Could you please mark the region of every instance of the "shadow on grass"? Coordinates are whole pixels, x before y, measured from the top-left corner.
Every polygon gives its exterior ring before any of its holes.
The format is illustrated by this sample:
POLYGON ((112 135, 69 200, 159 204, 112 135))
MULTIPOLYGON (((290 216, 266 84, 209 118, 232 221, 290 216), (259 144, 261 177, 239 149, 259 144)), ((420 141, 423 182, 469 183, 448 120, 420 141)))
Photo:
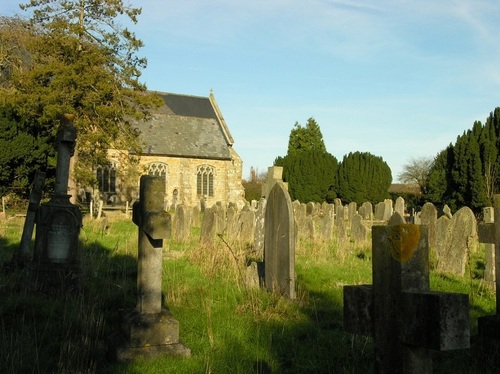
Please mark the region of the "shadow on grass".
MULTIPOLYGON (((66 290, 34 290, 30 281, 28 267, 16 266, 4 266, 0 275, 0 355, 0 373, 37 373, 80 372, 91 373, 108 371, 111 367, 106 358, 107 345, 106 338, 111 332, 119 328, 119 309, 135 306, 137 261, 134 256, 116 253, 95 241, 91 243, 80 243, 80 266, 81 272, 78 289, 66 290)), ((17 251, 19 244, 0 238, 0 246, 11 255, 17 251)))

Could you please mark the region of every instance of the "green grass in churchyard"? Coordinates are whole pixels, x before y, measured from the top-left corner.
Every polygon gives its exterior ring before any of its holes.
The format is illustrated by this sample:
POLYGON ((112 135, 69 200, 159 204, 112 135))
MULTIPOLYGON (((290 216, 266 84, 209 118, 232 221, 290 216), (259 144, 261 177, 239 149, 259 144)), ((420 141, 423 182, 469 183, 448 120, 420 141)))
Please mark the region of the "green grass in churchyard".
MULTIPOLYGON (((119 309, 134 307, 137 269, 137 227, 129 220, 109 217, 106 224, 85 219, 80 237, 83 284, 81 292, 54 296, 35 293, 27 288, 26 271, 4 267, 0 274, 0 372, 25 373, 83 372, 114 373, 363 373, 373 371, 373 346, 370 338, 348 334, 343 331, 342 310, 344 285, 371 283, 371 248, 356 248, 350 242, 340 248, 333 242, 328 244, 300 241, 296 253, 297 300, 293 302, 259 289, 248 288, 243 281, 246 260, 244 248, 218 240, 213 248, 198 248, 199 229, 194 229, 190 243, 182 244, 168 240, 165 245, 163 283, 165 303, 180 323, 180 338, 192 351, 192 358, 163 357, 112 365, 106 361, 106 337, 118 329, 119 309)), ((484 287, 481 276, 483 266, 481 252, 471 257, 468 276, 463 279, 431 272, 431 288, 439 291, 467 293, 470 297, 473 334, 477 332, 477 316, 494 314, 494 295, 484 287)), ((434 371, 441 373, 485 373, 498 371, 499 344, 492 342, 485 343, 474 337, 470 350, 441 353, 434 358, 434 371)), ((22 217, 0 221, 0 260, 7 263, 19 244, 23 222, 22 217)))

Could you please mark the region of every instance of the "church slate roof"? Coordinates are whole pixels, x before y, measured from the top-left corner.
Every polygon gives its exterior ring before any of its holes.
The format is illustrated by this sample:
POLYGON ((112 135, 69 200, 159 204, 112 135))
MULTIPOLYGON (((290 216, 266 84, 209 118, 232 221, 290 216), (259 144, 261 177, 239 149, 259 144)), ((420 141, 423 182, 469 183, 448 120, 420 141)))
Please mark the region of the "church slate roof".
POLYGON ((135 122, 134 126, 139 130, 144 144, 142 151, 142 155, 151 155, 194 158, 231 160, 231 154, 229 149, 232 145, 232 138, 213 97, 202 97, 163 93, 158 93, 163 100, 165 104, 152 112, 152 118, 148 121, 135 122))

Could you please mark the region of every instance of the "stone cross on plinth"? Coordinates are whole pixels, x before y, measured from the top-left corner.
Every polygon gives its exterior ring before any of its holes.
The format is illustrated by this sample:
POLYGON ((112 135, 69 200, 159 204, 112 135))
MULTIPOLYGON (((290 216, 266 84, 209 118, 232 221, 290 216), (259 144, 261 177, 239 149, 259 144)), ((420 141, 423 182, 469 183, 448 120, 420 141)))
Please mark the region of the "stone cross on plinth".
POLYGON ((57 156, 56 181, 51 200, 39 207, 35 221, 37 226, 33 259, 34 264, 33 271, 35 281, 40 287, 51 286, 59 286, 63 283, 72 282, 78 279, 79 268, 78 259, 78 239, 79 231, 82 225, 82 215, 78 206, 71 204, 68 192, 68 184, 70 165, 70 159, 74 153, 77 133, 72 121, 72 115, 66 115, 62 120, 57 136, 57 156))
POLYGON ((179 341, 179 323, 162 304, 162 277, 163 267, 162 258, 163 240, 171 237, 171 216, 163 209, 165 193, 165 181, 163 177, 145 175, 140 178, 140 200, 133 205, 133 221, 138 227, 139 236, 138 243, 137 303, 136 308, 124 311, 122 315, 121 331, 111 336, 109 355, 112 360, 125 361, 138 357, 146 357, 167 354, 186 356, 190 356, 190 350, 179 341))
POLYGON ((429 251, 427 227, 405 223, 397 212, 390 221, 388 226, 373 226, 372 231, 372 251, 373 285, 344 286, 344 329, 350 333, 373 336, 375 348, 375 373, 432 373, 432 361, 431 350, 438 351, 464 349, 470 347, 470 329, 468 295, 432 292, 429 285, 429 251))
POLYGON ((496 315, 486 316, 478 318, 478 331, 480 335, 500 339, 500 256, 500 194, 496 194, 494 197, 493 216, 492 218, 493 222, 489 222, 478 225, 478 230, 479 242, 484 243, 494 244, 494 256, 490 256, 494 258, 494 266, 496 297, 496 315))

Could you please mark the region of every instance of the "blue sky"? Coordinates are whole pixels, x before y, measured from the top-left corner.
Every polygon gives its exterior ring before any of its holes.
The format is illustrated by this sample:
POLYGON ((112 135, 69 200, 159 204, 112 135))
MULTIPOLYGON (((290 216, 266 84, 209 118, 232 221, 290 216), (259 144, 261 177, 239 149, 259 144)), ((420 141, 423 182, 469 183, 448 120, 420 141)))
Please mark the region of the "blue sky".
MULTIPOLYGON (((286 154, 289 135, 296 121, 303 125, 313 116, 320 126, 327 150, 340 161, 348 152, 369 152, 384 159, 391 168, 394 182, 411 157, 433 157, 477 120, 484 121, 500 102, 500 1, 472 0, 387 0, 383 1, 367 0, 338 1, 318 0, 206 0, 145 0, 134 4, 142 7, 142 14, 133 30, 146 44, 139 54, 148 58, 148 66, 141 79, 153 90, 207 97, 212 89, 235 141, 234 147, 244 161, 243 176, 247 178, 251 165, 265 172, 275 158, 286 154)), ((0 14, 10 15, 17 9, 15 0, 0 0, 0 14)))

